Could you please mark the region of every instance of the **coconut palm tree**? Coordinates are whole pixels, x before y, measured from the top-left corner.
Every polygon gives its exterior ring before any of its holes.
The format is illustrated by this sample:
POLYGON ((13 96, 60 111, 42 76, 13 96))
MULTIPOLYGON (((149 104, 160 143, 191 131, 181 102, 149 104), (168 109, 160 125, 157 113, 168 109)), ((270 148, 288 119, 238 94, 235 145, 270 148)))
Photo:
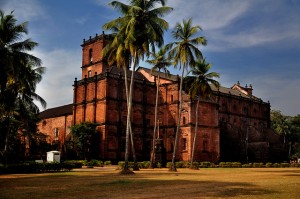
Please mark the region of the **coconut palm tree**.
POLYGON ((40 96, 35 93, 36 84, 40 82, 45 69, 39 66, 42 64, 40 59, 26 52, 33 50, 38 44, 28 39, 21 41, 23 34, 27 34, 27 22, 16 24, 17 21, 14 17, 12 12, 6 16, 0 9, 0 121, 6 121, 5 133, 4 155, 7 151, 10 129, 12 120, 18 119, 21 127, 28 117, 20 110, 25 110, 37 114, 39 110, 37 106, 33 103, 33 98, 42 103, 42 106, 46 107, 46 102, 40 96))
MULTIPOLYGON (((122 26, 120 25, 122 24, 116 24, 116 27, 110 29, 114 31, 114 32, 109 39, 109 42, 102 51, 104 58, 105 56, 109 66, 114 66, 114 65, 123 70, 124 74, 126 97, 127 105, 128 103, 128 83, 127 72, 129 68, 131 60, 131 55, 129 50, 125 48, 124 43, 124 35, 118 35, 118 38, 116 38, 118 32, 122 26)), ((128 124, 130 124, 129 128, 130 134, 132 152, 134 163, 133 171, 134 170, 139 170, 136 157, 132 130, 131 123, 128 124)))
MULTIPOLYGON (((168 29, 168 24, 162 17, 173 9, 165 6, 164 7, 166 0, 130 0, 129 5, 125 4, 118 1, 114 1, 109 4, 119 11, 122 15, 122 16, 105 24, 103 28, 108 29, 115 28, 117 24, 121 24, 120 31, 117 33, 116 40, 120 37, 117 36, 125 37, 123 41, 125 48, 129 50, 132 58, 132 71, 129 92, 127 117, 126 134, 125 157, 125 161, 124 172, 129 172, 128 163, 128 156, 129 134, 130 121, 132 108, 132 99, 134 79, 134 75, 135 69, 141 59, 144 59, 145 56, 149 56, 150 52, 155 52, 155 46, 161 47, 164 41, 163 36, 163 32, 168 29), (158 7, 158 3, 162 5, 161 7, 158 7)), ((118 45, 119 41, 114 43, 118 45)))
POLYGON ((188 91, 191 98, 191 99, 195 99, 196 95, 197 97, 197 103, 195 111, 196 111, 196 116, 195 129, 193 142, 191 158, 191 168, 193 168, 193 164, 195 148, 198 126, 198 119, 199 105, 200 99, 205 99, 203 100, 210 99, 210 98, 213 92, 210 85, 211 84, 218 88, 220 85, 218 81, 214 80, 214 78, 218 78, 220 77, 219 73, 213 72, 209 72, 212 66, 211 64, 207 63, 205 59, 197 61, 196 60, 195 66, 191 68, 192 69, 188 72, 194 76, 188 76, 184 78, 184 81, 186 85, 189 89, 188 91))
POLYGON ((172 171, 176 171, 175 162, 177 146, 179 130, 181 118, 182 102, 182 87, 184 74, 185 70, 188 70, 189 66, 194 66, 197 60, 203 59, 202 52, 198 49, 197 45, 206 45, 207 41, 204 37, 194 37, 202 27, 198 26, 192 26, 192 18, 182 21, 182 23, 177 23, 174 30, 172 32, 173 37, 176 41, 167 45, 167 49, 170 49, 169 56, 173 58, 174 62, 174 66, 176 69, 179 64, 179 69, 181 69, 181 76, 179 92, 179 102, 178 119, 176 131, 175 136, 175 140, 172 159, 172 165, 170 169, 172 171))
POLYGON ((156 92, 155 108, 154 125, 153 138, 152 145, 152 149, 151 158, 150 163, 151 161, 150 167, 153 168, 155 167, 154 162, 155 152, 154 154, 155 146, 155 139, 157 124, 157 117, 158 103, 158 99, 160 80, 160 71, 162 70, 165 74, 165 75, 169 74, 168 68, 166 68, 172 64, 172 62, 167 57, 167 53, 166 48, 162 48, 156 53, 152 53, 152 60, 146 60, 146 62, 151 64, 154 65, 152 68, 150 73, 153 74, 153 73, 158 71, 157 76, 156 87, 157 85, 156 92))

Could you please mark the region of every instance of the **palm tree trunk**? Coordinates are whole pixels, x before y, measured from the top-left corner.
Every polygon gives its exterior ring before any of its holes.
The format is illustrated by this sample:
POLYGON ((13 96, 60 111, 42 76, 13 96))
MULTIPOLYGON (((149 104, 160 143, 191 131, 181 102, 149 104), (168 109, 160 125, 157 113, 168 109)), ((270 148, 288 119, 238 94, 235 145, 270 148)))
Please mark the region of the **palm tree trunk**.
POLYGON ((192 151, 191 159, 191 163, 190 167, 193 168, 194 153, 195 149, 196 138, 197 134, 198 124, 198 111, 200 99, 199 95, 198 98, 198 99, 196 107, 196 115, 195 130, 193 142, 192 151))
POLYGON ((153 136, 152 151, 151 158, 151 162, 150 167, 153 168, 156 166, 154 164, 155 160, 155 139, 157 124, 157 118, 158 102, 158 98, 159 88, 160 78, 159 74, 158 74, 156 95, 155 110, 154 127, 153 136))
POLYGON ((129 132, 131 119, 132 103, 133 88, 134 82, 134 75, 136 64, 136 59, 137 61, 136 54, 135 53, 134 59, 132 72, 131 77, 130 88, 129 92, 128 105, 127 119, 126 132, 126 137, 125 154, 125 164, 124 169, 125 171, 129 171, 128 159, 128 155, 129 137, 129 132))
MULTIPOLYGON (((135 150, 133 136, 131 122, 130 123, 129 129, 130 133, 131 143, 133 158, 134 162, 134 170, 139 170, 137 163, 136 155, 135 150)), ((127 68, 125 67, 123 68, 124 72, 125 84, 126 97, 127 105, 128 105, 128 100, 129 102, 128 95, 128 89, 127 74, 127 68)), ((128 106, 126 107, 128 108, 128 106)))
POLYGON ((182 67, 182 71, 180 83, 179 96, 179 102, 178 119, 177 126, 175 136, 175 140, 173 152, 172 163, 170 170, 173 171, 177 171, 176 167, 175 166, 175 162, 177 146, 179 130, 181 119, 181 114, 182 110, 181 112, 182 106, 182 89, 183 81, 184 71, 184 67, 182 67))
POLYGON ((8 155, 8 151, 9 137, 11 125, 9 124, 11 124, 10 120, 11 122, 10 117, 10 113, 8 113, 8 117, 6 118, 8 118, 6 134, 5 141, 4 149, 3 153, 5 165, 7 165, 8 155))

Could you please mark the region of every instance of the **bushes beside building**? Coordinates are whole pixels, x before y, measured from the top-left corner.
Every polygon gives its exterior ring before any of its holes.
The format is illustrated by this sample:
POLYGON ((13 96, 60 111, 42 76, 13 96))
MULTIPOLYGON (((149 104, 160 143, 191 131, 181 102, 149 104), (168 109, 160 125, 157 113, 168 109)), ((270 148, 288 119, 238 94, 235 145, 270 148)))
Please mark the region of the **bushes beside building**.
POLYGON ((49 162, 42 163, 30 162, 25 162, 27 163, 11 164, 6 166, 2 165, 0 167, 0 173, 38 173, 51 172, 70 171, 74 168, 75 168, 75 165, 71 163, 64 162, 64 163, 53 162, 49 163, 49 162))

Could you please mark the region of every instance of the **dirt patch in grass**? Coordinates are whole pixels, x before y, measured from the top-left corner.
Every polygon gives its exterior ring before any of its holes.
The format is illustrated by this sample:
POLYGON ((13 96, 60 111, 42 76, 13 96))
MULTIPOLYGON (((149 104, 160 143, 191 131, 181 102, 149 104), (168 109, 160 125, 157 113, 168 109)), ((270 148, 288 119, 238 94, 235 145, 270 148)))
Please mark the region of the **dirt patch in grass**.
POLYGON ((299 169, 295 168, 282 169, 278 168, 271 168, 251 169, 247 168, 235 169, 202 169, 198 170, 180 169, 176 173, 167 171, 169 169, 143 169, 135 172, 135 175, 119 175, 120 170, 113 168, 101 169, 80 169, 69 172, 44 174, 0 175, 0 198, 42 198, 46 197, 51 198, 297 198, 300 194, 300 186, 299 169))

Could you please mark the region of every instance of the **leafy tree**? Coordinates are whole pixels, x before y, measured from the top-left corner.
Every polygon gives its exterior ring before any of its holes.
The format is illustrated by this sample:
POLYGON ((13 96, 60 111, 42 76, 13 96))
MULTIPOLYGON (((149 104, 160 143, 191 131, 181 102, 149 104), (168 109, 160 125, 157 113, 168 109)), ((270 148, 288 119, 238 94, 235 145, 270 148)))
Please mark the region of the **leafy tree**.
POLYGON ((202 52, 198 49, 197 45, 206 45, 207 41, 204 37, 194 37, 202 27, 198 26, 192 26, 192 19, 188 20, 183 20, 182 23, 177 23, 174 30, 172 32, 173 37, 176 41, 167 45, 166 48, 170 50, 169 55, 174 61, 174 67, 177 68, 179 64, 179 69, 181 69, 181 76, 179 94, 179 104, 178 119, 176 131, 175 136, 175 140, 172 159, 172 165, 170 169, 172 171, 176 171, 175 162, 177 147, 179 130, 181 118, 182 104, 182 87, 183 83, 184 73, 190 66, 193 67, 197 60, 203 60, 202 52))
POLYGON ((289 122, 291 127, 290 129, 291 133, 289 137, 288 138, 290 141, 290 146, 289 155, 291 159, 293 159, 300 158, 300 116, 299 114, 297 115, 289 118, 289 122))
POLYGON ((6 16, 0 9, 0 120, 3 131, 1 131, 1 136, 4 140, 2 153, 5 157, 9 147, 10 135, 13 139, 19 132, 36 133, 36 128, 37 114, 39 113, 39 109, 33 102, 34 99, 40 102, 45 109, 46 103, 44 99, 35 93, 36 86, 41 80, 45 69, 41 65, 41 60, 27 52, 34 49, 38 44, 30 39, 21 40, 24 34, 27 34, 27 22, 16 25, 17 21, 14 17, 12 12, 6 16))
POLYGON ((289 158, 294 156, 300 152, 300 144, 299 146, 300 140, 300 116, 298 115, 294 117, 284 115, 278 110, 272 110, 271 113, 271 126, 275 131, 279 135, 283 136, 283 142, 288 148, 288 156, 289 158))
MULTIPOLYGON (((130 51, 132 66, 132 70, 130 86, 129 90, 127 118, 126 133, 125 160, 124 172, 129 172, 128 161, 129 132, 130 125, 129 125, 131 116, 132 106, 132 101, 134 78, 135 67, 139 64, 140 59, 144 59, 144 56, 149 54, 152 50, 154 53, 156 45, 160 47, 163 43, 163 33, 168 27, 168 23, 160 17, 162 17, 166 14, 170 12, 172 8, 164 6, 166 1, 167 0, 130 0, 128 5, 118 1, 114 1, 109 4, 119 11, 123 16, 104 24, 104 29, 113 29, 120 25, 120 29, 114 39, 123 38, 124 48, 130 51), (162 5, 161 7, 158 7, 158 3, 162 5)), ((116 45, 120 44, 119 42, 115 42, 116 45)))
POLYGON ((219 82, 213 79, 214 78, 218 78, 220 77, 219 73, 213 72, 209 72, 212 66, 211 64, 207 63, 205 59, 204 60, 196 61, 195 66, 191 68, 190 73, 194 76, 187 76, 184 80, 185 84, 189 89, 188 91, 191 98, 194 99, 197 97, 197 103, 195 111, 196 111, 196 116, 195 129, 193 142, 191 158, 191 167, 193 167, 194 154, 198 127, 198 121, 199 105, 200 99, 210 99, 213 92, 211 88, 210 84, 218 88, 220 86, 219 82))
POLYGON ((90 160, 93 155, 93 139, 94 141, 97 135, 97 131, 96 130, 97 124, 88 122, 82 122, 84 123, 77 124, 71 127, 71 132, 73 139, 74 144, 77 152, 78 157, 82 157, 87 160, 90 160))
POLYGON ((157 85, 156 91, 155 110, 154 123, 154 127, 152 145, 152 151, 151 158, 150 163, 151 161, 150 167, 154 168, 155 166, 154 160, 155 154, 155 138, 157 126, 157 119, 158 103, 158 99, 160 80, 160 71, 162 70, 165 74, 169 74, 168 68, 166 68, 172 64, 170 60, 167 57, 167 53, 166 48, 161 48, 157 53, 153 53, 151 54, 153 59, 151 60, 147 60, 146 62, 151 64, 154 65, 151 70, 151 74, 155 73, 153 72, 159 72, 154 76, 157 76, 156 87, 157 85))
POLYGON ((282 114, 281 111, 277 110, 272 110, 271 113, 271 126, 275 131, 277 133, 280 135, 282 135, 284 140, 283 139, 284 144, 286 143, 286 139, 289 134, 291 133, 290 129, 289 120, 288 122, 288 117, 282 114))

